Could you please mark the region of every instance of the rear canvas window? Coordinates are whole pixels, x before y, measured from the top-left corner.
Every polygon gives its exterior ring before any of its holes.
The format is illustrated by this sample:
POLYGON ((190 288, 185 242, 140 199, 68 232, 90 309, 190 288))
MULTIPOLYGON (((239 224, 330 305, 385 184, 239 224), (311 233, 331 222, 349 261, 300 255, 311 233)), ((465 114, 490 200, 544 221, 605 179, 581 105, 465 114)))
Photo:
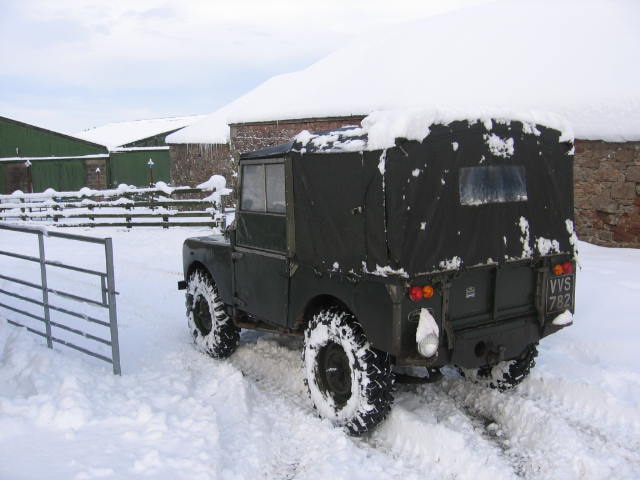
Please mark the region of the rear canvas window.
POLYGON ((277 164, 255 165, 244 165, 242 171, 242 186, 241 209, 246 211, 276 213, 285 213, 285 195, 284 164, 279 163, 277 164))
POLYGON ((464 167, 459 170, 459 192, 461 205, 474 206, 495 203, 518 202, 527 200, 526 179, 525 167, 521 165, 503 165, 497 166, 464 167))

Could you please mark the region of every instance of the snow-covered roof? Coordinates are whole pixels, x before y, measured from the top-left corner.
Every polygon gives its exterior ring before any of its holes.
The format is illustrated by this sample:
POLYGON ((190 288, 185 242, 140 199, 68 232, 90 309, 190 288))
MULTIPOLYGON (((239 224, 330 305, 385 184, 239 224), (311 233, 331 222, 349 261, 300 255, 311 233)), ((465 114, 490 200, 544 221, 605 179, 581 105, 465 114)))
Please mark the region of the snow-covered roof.
POLYGON ((572 125, 577 138, 615 141, 640 140, 640 63, 637 58, 640 47, 640 3, 635 0, 545 0, 527 1, 509 0, 470 8, 421 20, 379 33, 339 50, 301 71, 274 77, 228 105, 170 137, 170 143, 204 142, 213 143, 225 142, 229 134, 227 123, 366 114, 379 110, 419 107, 479 111, 506 109, 513 111, 553 111, 565 117, 572 125))
POLYGON ((165 138, 165 142, 172 144, 200 143, 219 144, 224 144, 228 143, 230 131, 227 120, 226 113, 233 105, 234 102, 208 115, 189 126, 171 134, 165 138))
POLYGON ((171 117, 111 123, 98 127, 89 129, 75 134, 76 137, 93 142, 104 145, 111 148, 121 146, 166 132, 182 128, 204 118, 206 115, 190 115, 192 116, 171 117))

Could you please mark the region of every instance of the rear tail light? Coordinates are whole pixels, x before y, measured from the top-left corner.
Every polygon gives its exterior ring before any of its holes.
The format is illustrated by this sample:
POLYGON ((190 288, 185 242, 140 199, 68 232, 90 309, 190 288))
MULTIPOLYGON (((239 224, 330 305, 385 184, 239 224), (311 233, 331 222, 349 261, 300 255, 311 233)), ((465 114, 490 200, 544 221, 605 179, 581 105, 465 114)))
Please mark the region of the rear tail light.
POLYGON ((433 297, 434 293, 434 290, 432 286, 428 285, 422 288, 422 290, 424 298, 429 298, 433 297))
POLYGON ((412 301, 416 302, 421 300, 424 298, 432 298, 435 292, 433 287, 429 285, 425 286, 412 286, 409 291, 409 296, 412 301))
POLYGON ((410 288, 409 292, 409 296, 412 301, 416 302, 422 299, 424 295, 422 287, 416 286, 414 286, 410 288))
POLYGON ((572 263, 570 262, 564 262, 564 263, 555 265, 551 268, 555 276, 556 275, 570 274, 574 272, 574 267, 572 263))

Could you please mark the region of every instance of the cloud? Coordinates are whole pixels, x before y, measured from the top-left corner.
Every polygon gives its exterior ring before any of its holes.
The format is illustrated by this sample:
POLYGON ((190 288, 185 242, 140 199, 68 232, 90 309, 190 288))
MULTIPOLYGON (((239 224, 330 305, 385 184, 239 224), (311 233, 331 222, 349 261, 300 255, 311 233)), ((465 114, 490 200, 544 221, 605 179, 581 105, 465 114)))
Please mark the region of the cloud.
MULTIPOLYGON (((39 100, 39 104, 17 104, 11 88, 0 91, 0 105, 10 105, 35 111, 56 103, 43 93, 57 90, 70 98, 83 98, 86 103, 102 109, 99 98, 110 97, 113 104, 129 100, 145 110, 174 110, 166 96, 184 98, 182 111, 165 113, 189 113, 196 97, 200 99, 209 92, 210 102, 202 108, 213 109, 243 93, 239 86, 249 89, 273 75, 303 68, 352 39, 376 35, 376 31, 394 23, 405 21, 488 0, 383 1, 379 0, 327 1, 295 0, 189 0, 67 0, 60 2, 45 0, 3 0, 0 9, 0 57, 5 85, 28 85, 33 87, 31 101, 39 100)), ((124 106, 122 116, 131 112, 124 106)))

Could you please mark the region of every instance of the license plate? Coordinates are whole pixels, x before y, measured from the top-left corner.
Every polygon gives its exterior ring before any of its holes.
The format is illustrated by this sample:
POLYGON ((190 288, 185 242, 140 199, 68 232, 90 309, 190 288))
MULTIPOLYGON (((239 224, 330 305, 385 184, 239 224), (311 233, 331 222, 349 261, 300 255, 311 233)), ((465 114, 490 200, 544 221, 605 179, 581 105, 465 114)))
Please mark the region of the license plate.
POLYGON ((575 275, 571 274, 567 275, 554 276, 547 279, 546 292, 546 313, 550 313, 559 312, 567 310, 573 310, 574 306, 575 282, 575 275))

